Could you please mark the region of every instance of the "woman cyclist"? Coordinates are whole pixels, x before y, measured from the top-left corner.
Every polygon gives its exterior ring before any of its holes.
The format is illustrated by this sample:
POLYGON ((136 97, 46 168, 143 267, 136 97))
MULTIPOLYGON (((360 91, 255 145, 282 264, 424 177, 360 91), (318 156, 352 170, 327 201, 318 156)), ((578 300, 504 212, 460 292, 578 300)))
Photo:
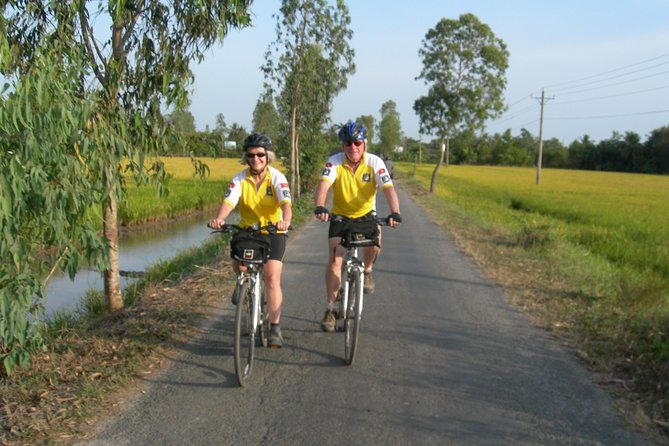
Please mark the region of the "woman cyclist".
MULTIPOLYGON (((239 225, 243 227, 264 226, 270 223, 275 224, 279 232, 265 235, 269 240, 271 248, 271 255, 263 270, 268 306, 270 329, 270 347, 281 348, 284 343, 280 328, 280 321, 283 296, 280 283, 287 237, 285 231, 289 228, 292 217, 291 196, 287 180, 284 174, 269 165, 275 160, 271 141, 265 134, 253 133, 246 138, 243 145, 244 153, 239 163, 249 166, 233 177, 216 217, 209 222, 210 227, 217 229, 225 224, 225 220, 235 208, 239 205, 240 221, 239 225)), ((233 269, 237 274, 243 267, 239 261, 233 260, 233 269)), ((237 304, 237 296, 233 295, 233 303, 237 304)))

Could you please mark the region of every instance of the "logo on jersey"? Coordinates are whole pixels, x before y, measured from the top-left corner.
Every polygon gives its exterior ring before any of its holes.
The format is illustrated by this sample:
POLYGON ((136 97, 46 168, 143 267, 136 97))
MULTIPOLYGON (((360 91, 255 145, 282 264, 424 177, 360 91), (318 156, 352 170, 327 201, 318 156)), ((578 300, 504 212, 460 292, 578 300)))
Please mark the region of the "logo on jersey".
POLYGON ((266 195, 269 196, 273 196, 273 191, 271 186, 267 186, 266 191, 266 195))
POLYGON ((329 167, 328 169, 327 167, 323 170, 322 174, 323 176, 327 176, 329 175, 331 171, 329 167))
POLYGON ((389 182, 390 180, 390 179, 389 175, 385 175, 381 177, 381 179, 384 184, 389 182))
POLYGON ((289 184, 287 183, 281 183, 280 186, 280 188, 288 188, 289 186, 289 184))
POLYGON ((362 181, 365 182, 371 182, 371 174, 369 173, 364 173, 362 176, 362 181))
POLYGON ((283 197, 286 198, 290 198, 290 191, 286 189, 286 190, 283 191, 283 197))
POLYGON ((229 185, 229 187, 226 192, 225 195, 225 197, 229 197, 231 195, 233 188, 234 190, 235 185, 232 181, 229 185))
POLYGON ((379 176, 380 175, 381 175, 387 172, 386 171, 386 170, 382 168, 378 171, 379 176))

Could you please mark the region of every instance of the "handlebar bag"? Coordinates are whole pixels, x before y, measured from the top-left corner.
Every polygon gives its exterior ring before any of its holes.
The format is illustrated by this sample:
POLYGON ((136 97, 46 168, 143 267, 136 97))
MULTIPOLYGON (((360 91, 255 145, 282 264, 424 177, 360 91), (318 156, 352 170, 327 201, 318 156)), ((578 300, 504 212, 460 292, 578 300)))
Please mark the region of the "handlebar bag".
POLYGON ((230 244, 231 248, 231 257, 236 260, 246 263, 265 263, 269 258, 271 251, 270 244, 267 236, 256 234, 252 234, 246 231, 240 231, 233 236, 230 244))
POLYGON ((347 222, 342 233, 342 245, 346 247, 354 247, 379 246, 379 228, 376 222, 371 219, 352 219, 347 222))

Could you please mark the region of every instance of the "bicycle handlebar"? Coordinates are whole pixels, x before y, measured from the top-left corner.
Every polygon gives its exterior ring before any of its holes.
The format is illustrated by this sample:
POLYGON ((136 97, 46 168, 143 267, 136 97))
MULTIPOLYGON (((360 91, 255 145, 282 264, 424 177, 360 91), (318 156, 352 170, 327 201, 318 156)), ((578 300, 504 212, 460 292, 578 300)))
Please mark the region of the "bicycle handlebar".
MULTIPOLYGON (((234 231, 247 231, 253 234, 258 234, 265 230, 271 234, 276 234, 278 230, 276 225, 272 223, 259 227, 255 226, 249 227, 243 227, 236 224, 230 224, 226 223, 217 229, 212 228, 208 222, 207 227, 213 229, 212 233, 228 233, 234 231)), ((294 226, 290 225, 287 230, 292 230, 294 226)))
MULTIPOLYGON (((350 220, 363 220, 367 217, 362 217, 357 219, 355 218, 351 218, 336 214, 330 214, 330 216, 333 221, 340 222, 344 223, 350 220)), ((388 217, 385 218, 381 217, 373 216, 373 221, 375 221, 378 225, 383 226, 388 226, 388 217)))

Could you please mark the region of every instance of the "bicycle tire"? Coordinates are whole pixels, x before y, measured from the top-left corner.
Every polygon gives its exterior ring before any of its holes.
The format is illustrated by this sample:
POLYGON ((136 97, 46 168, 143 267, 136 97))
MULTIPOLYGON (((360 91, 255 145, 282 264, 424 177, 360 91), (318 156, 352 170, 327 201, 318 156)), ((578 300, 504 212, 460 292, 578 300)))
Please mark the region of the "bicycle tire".
POLYGON ((346 318, 347 312, 346 305, 348 301, 348 292, 345 290, 349 287, 344 286, 349 280, 347 266, 344 261, 341 268, 340 285, 335 301, 337 304, 337 309, 335 331, 344 332, 346 328, 346 318))
POLYGON ((235 367, 236 374, 239 385, 243 387, 247 385, 252 370, 256 335, 253 329, 252 317, 253 305, 252 293, 250 290, 250 282, 245 282, 240 286, 239 300, 236 308, 235 323, 234 353, 235 367))
POLYGON ((268 347, 269 343, 269 337, 270 329, 267 299, 266 296, 266 292, 264 287, 261 283, 261 299, 260 316, 260 320, 257 328, 257 332, 258 346, 268 347))
POLYGON ((362 287, 362 276, 359 271, 354 270, 349 277, 349 293, 346 317, 344 322, 345 326, 344 330, 345 334, 345 361, 348 366, 352 364, 358 347, 360 324, 360 318, 363 288, 362 287))

